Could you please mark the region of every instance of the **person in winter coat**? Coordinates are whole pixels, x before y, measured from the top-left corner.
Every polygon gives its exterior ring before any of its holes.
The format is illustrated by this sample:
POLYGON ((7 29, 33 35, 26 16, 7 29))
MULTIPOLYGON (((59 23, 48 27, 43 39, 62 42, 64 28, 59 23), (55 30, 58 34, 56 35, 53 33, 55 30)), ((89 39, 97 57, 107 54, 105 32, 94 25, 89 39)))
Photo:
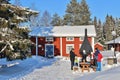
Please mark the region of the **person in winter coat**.
POLYGON ((87 56, 87 54, 85 50, 83 50, 82 55, 82 63, 83 61, 87 62, 86 58, 87 56))
POLYGON ((97 64, 98 54, 101 52, 97 49, 99 48, 95 48, 95 52, 93 58, 94 56, 94 65, 97 66, 97 64))
POLYGON ((101 71, 101 60, 103 57, 101 53, 98 53, 97 63, 97 67, 96 71, 101 71))
POLYGON ((75 59, 75 55, 76 56, 74 52, 74 51, 73 47, 70 52, 70 56, 71 66, 71 70, 73 70, 74 63, 75 59))
POLYGON ((98 48, 95 48, 95 51, 94 55, 97 56, 98 56, 98 52, 99 54, 100 52, 98 48))

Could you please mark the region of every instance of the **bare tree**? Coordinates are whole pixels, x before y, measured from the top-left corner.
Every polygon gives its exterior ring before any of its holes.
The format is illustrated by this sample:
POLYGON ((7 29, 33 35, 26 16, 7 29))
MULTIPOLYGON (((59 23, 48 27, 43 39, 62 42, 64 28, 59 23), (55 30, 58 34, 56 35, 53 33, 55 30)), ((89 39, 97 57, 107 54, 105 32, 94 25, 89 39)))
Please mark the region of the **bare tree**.
POLYGON ((41 19, 41 26, 51 26, 51 23, 50 25, 51 21, 51 16, 49 12, 47 11, 45 11, 42 16, 41 19))
POLYGON ((14 5, 21 6, 22 5, 20 1, 21 0, 15 0, 14 3, 14 5))
MULTIPOLYGON (((38 15, 34 15, 30 17, 30 27, 36 27, 40 26, 40 12, 38 15)), ((32 5, 29 7, 33 10, 37 10, 37 9, 34 2, 30 4, 32 5)))

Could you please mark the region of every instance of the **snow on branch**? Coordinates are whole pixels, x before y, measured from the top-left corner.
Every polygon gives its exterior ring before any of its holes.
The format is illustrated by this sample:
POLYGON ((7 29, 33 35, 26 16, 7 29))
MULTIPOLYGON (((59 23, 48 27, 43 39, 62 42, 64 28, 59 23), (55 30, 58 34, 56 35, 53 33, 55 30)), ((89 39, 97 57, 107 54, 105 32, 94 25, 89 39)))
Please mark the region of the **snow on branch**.
POLYGON ((11 50, 14 50, 13 46, 8 40, 7 43, 9 45, 11 50))
POLYGON ((9 45, 11 50, 14 50, 13 46, 8 40, 7 43, 0 52, 0 53, 4 51, 7 47, 9 45))
POLYGON ((33 10, 28 9, 30 8, 20 7, 22 6, 17 6, 9 4, 1 4, 1 7, 2 5, 5 9, 6 7, 10 9, 15 10, 27 11, 34 14, 38 14, 40 12, 33 10))
POLYGON ((16 16, 16 19, 24 21, 25 20, 27 19, 24 17, 22 17, 16 16))
POLYGON ((9 21, 4 18, 1 18, 0 16, 0 21, 6 22, 7 23, 9 21))
POLYGON ((4 51, 6 48, 8 44, 6 44, 0 52, 0 53, 4 51))

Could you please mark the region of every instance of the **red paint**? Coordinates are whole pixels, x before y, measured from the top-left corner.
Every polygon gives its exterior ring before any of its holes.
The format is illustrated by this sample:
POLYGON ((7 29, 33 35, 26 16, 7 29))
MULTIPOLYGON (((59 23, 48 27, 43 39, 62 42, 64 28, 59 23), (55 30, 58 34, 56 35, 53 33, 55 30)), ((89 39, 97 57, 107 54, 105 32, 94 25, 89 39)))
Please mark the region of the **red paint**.
MULTIPOLYGON (((38 45, 42 45, 38 47, 38 55, 46 56, 45 55, 45 44, 54 44, 54 55, 56 56, 57 55, 61 55, 60 53, 61 49, 60 50, 61 46, 60 41, 60 37, 54 37, 54 41, 52 42, 46 42, 45 37, 39 37, 38 40, 38 45)), ((66 44, 74 44, 74 46, 75 52, 77 56, 80 56, 79 51, 80 47, 80 43, 81 45, 83 41, 81 41, 79 37, 76 37, 75 36, 74 41, 66 41, 66 37, 62 37, 62 52, 62 56, 69 56, 69 53, 66 53, 66 44)), ((31 37, 31 41, 35 43, 36 42, 36 38, 35 37, 31 37)), ((91 43, 92 42, 92 38, 90 37, 88 37, 89 42, 91 43)), ((35 50, 36 49, 32 50, 32 53, 35 54, 36 53, 35 50)))
POLYGON ((101 51, 103 51, 104 48, 102 44, 98 43, 97 42, 94 46, 94 48, 97 48, 101 51))

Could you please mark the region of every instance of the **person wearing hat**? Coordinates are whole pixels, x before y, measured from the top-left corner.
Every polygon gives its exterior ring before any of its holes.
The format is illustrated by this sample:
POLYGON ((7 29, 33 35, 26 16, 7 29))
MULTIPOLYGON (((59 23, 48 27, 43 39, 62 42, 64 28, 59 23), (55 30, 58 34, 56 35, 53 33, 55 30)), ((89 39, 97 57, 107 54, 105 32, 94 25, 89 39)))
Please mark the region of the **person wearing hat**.
POLYGON ((74 48, 72 48, 70 52, 70 56, 71 66, 71 70, 73 70, 74 63, 75 57, 76 56, 74 52, 74 48))

